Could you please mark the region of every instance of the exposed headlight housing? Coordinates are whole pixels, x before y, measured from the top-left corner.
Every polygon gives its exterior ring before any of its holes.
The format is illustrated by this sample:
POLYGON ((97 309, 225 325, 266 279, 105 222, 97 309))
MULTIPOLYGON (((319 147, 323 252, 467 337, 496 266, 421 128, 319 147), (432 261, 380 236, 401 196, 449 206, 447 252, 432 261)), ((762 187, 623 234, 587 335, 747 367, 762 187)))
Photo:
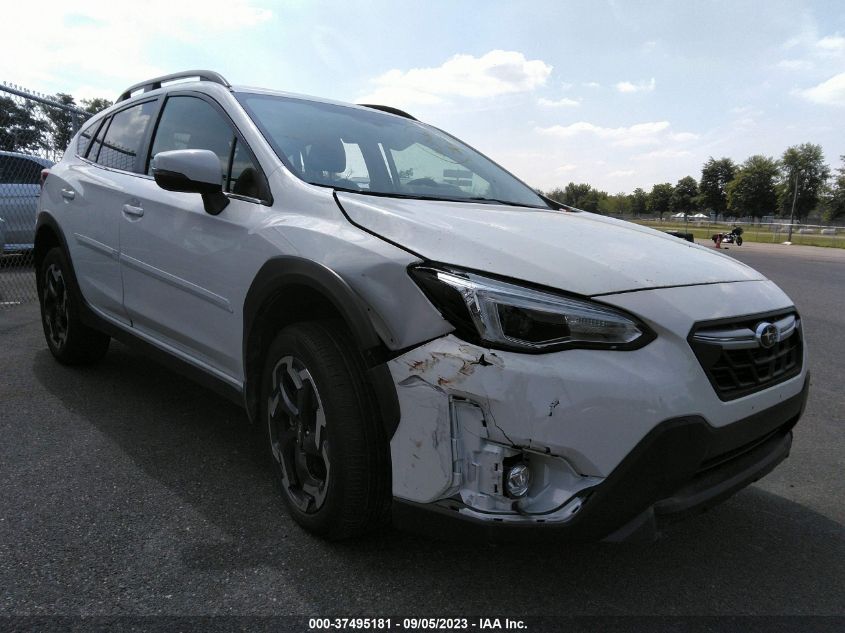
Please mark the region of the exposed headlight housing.
POLYGON ((464 338, 492 347, 522 352, 537 353, 572 348, 623 350, 640 348, 655 337, 648 327, 631 315, 597 302, 533 288, 459 269, 422 265, 410 268, 411 275, 434 304, 464 338))

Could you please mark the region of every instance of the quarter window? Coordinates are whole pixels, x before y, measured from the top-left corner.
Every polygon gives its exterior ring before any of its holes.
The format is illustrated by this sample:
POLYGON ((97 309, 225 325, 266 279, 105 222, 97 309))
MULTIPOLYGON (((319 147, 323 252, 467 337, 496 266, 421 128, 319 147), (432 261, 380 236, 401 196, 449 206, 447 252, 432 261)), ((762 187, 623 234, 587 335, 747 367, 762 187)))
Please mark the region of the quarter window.
POLYGON ((101 121, 99 120, 94 123, 86 127, 81 133, 77 143, 77 148, 76 155, 84 157, 90 145, 98 126, 101 121))
POLYGON ((137 157, 141 150, 147 129, 155 109, 156 101, 150 101, 127 108, 113 115, 112 120, 105 133, 103 142, 96 159, 97 163, 107 167, 128 171, 137 171, 137 157))

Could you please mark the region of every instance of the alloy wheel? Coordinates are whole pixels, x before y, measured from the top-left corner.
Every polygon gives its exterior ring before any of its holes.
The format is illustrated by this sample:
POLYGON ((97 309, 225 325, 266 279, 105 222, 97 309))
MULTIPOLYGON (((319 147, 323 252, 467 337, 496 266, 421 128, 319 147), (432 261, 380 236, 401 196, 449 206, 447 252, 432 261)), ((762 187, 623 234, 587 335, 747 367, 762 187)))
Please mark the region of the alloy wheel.
POLYGON ((272 384, 267 406, 270 442, 272 454, 281 475, 284 489, 292 503, 301 511, 310 514, 318 511, 324 505, 330 474, 330 463, 326 429, 325 412, 313 377, 301 361, 292 356, 285 356, 278 361, 271 374, 272 384))
POLYGON ((69 317, 69 310, 68 289, 61 269, 55 264, 50 264, 44 272, 44 283, 43 314, 49 340, 56 349, 61 349, 67 341, 69 317))

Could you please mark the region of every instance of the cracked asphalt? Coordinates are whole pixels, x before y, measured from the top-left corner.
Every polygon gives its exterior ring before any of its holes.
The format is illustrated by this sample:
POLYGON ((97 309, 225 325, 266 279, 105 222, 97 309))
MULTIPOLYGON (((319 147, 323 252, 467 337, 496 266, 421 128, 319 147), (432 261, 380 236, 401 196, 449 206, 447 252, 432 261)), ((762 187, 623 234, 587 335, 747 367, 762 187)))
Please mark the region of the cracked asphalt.
POLYGON ((771 614, 845 614, 845 386, 845 250, 748 244, 727 252, 759 269, 787 290, 802 312, 811 356, 812 386, 807 412, 797 428, 792 456, 771 475, 704 515, 675 525, 655 543, 627 545, 520 545, 495 547, 449 542, 391 529, 360 542, 325 544, 299 529, 285 514, 261 452, 248 429, 244 413, 230 403, 116 343, 102 364, 92 368, 66 368, 54 362, 46 349, 35 305, 0 312, 0 615, 390 615, 771 614))

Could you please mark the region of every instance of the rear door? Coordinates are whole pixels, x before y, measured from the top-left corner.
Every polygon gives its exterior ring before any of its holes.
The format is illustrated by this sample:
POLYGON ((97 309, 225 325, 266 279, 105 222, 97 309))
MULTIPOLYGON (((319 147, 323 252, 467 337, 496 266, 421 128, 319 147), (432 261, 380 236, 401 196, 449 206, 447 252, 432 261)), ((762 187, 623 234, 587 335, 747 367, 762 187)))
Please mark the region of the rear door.
POLYGON ((137 193, 140 215, 123 217, 120 231, 121 253, 125 308, 137 330, 181 351, 235 382, 239 380, 242 351, 242 303, 253 273, 247 264, 251 255, 244 251, 250 230, 265 213, 269 195, 265 177, 251 151, 221 107, 208 97, 196 93, 182 92, 167 96, 151 144, 150 157, 162 151, 182 149, 209 149, 218 155, 221 165, 221 184, 231 201, 220 215, 212 216, 205 212, 199 194, 171 192, 160 189, 152 178, 144 179, 137 193))
POLYGON ((78 150, 83 159, 58 174, 62 177, 63 223, 68 229, 66 236, 78 280, 84 296, 90 304, 116 319, 129 323, 123 305, 123 287, 119 263, 119 228, 127 207, 137 203, 136 189, 144 181, 142 149, 146 143, 158 105, 156 98, 131 105, 108 116, 97 130, 84 130, 78 150))

